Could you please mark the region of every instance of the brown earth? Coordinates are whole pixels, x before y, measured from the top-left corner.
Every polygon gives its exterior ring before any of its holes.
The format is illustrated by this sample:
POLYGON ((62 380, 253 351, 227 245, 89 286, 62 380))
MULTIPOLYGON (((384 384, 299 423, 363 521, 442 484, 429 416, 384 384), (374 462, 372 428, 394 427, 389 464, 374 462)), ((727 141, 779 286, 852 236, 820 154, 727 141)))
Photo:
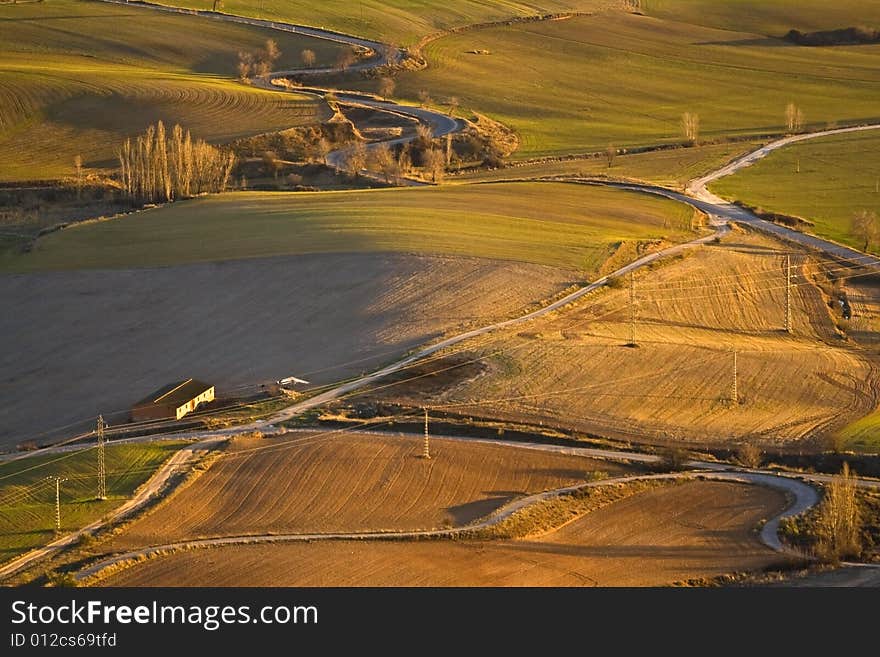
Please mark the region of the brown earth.
POLYGON ((760 544, 754 530, 760 520, 778 513, 786 504, 779 492, 752 486, 718 482, 696 481, 651 489, 592 512, 557 531, 538 539, 511 541, 447 541, 389 542, 347 541, 300 544, 252 545, 190 551, 155 558, 109 576, 102 584, 116 586, 512 586, 644 586, 663 585, 694 578, 779 566, 785 559, 760 544))
POLYGON ((479 354, 490 354, 486 374, 426 400, 404 390, 398 401, 444 408, 461 414, 556 426, 630 440, 661 442, 673 440, 718 444, 751 440, 782 446, 797 442, 820 447, 837 429, 877 408, 880 386, 876 355, 855 340, 842 340, 836 326, 841 320, 829 307, 820 270, 808 254, 794 254, 793 334, 784 333, 785 286, 783 244, 738 230, 720 244, 707 245, 682 258, 635 274, 638 348, 629 347, 631 310, 629 282, 588 296, 571 308, 513 331, 493 335, 472 346, 479 354), (737 353, 737 404, 732 403, 734 349, 737 353))
POLYGON ((622 465, 573 456, 461 441, 431 440, 432 459, 421 460, 422 442, 419 438, 347 433, 326 435, 292 434, 279 438, 237 439, 226 453, 207 472, 152 513, 126 527, 103 548, 109 552, 200 537, 265 533, 427 529, 464 524, 487 514, 517 496, 582 482, 601 472, 614 476, 635 471, 622 465))
POLYGON ((518 313, 522 308, 553 295, 571 283, 572 273, 547 267, 479 259, 382 254, 309 255, 143 269, 0 275, 0 298, 16 309, 0 318, 0 342, 9 347, 0 353, 0 450, 32 438, 40 440, 91 427, 99 412, 115 421, 124 419, 131 404, 170 381, 196 376, 217 385, 219 395, 237 392, 239 386, 295 375, 320 384, 365 372, 449 331, 486 323, 518 313))

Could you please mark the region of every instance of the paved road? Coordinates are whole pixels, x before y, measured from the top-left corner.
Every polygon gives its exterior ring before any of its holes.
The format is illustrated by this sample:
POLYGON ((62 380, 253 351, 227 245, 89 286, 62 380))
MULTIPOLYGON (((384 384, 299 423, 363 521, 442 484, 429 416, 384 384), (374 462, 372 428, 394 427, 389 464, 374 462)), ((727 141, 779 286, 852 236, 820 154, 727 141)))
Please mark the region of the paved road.
POLYGON ((734 160, 725 166, 702 177, 690 181, 687 186, 688 192, 692 195, 713 202, 724 201, 713 194, 706 189, 708 184, 722 178, 733 174, 753 164, 774 151, 791 144, 812 139, 835 135, 876 129, 880 128, 880 124, 868 124, 864 125, 840 128, 789 136, 771 142, 734 160))
POLYGON ((733 174, 753 164, 774 151, 791 144, 828 136, 880 129, 880 124, 870 124, 861 126, 849 127, 791 136, 774 141, 733 161, 729 164, 689 183, 686 188, 687 194, 684 198, 697 199, 689 201, 693 206, 700 202, 700 207, 732 221, 746 224, 789 241, 820 251, 832 256, 866 266, 880 266, 880 258, 875 257, 824 239, 793 230, 762 219, 751 212, 731 203, 709 191, 706 185, 719 179, 733 174))
POLYGON ((52 556, 62 550, 75 544, 84 534, 91 533, 103 527, 117 522, 140 509, 158 495, 172 476, 208 451, 217 448, 223 439, 210 438, 186 447, 178 451, 161 466, 154 474, 136 493, 133 497, 106 516, 74 532, 59 538, 44 546, 30 551, 0 566, 0 580, 10 576, 39 560, 52 556))

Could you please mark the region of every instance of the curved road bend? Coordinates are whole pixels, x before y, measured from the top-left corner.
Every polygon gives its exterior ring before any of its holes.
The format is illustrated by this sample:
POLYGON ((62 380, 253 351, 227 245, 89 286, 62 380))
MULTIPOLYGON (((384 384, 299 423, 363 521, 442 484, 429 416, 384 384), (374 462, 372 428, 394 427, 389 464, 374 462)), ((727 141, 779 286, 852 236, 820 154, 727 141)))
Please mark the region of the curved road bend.
POLYGON ((880 267, 880 258, 862 252, 818 237, 790 229, 760 218, 755 214, 716 195, 707 189, 708 184, 722 178, 736 173, 762 159, 772 152, 790 144, 835 135, 880 129, 880 124, 869 124, 791 136, 774 141, 733 161, 727 165, 689 183, 686 189, 687 196, 682 195, 679 199, 713 213, 728 220, 748 225, 781 238, 828 254, 841 259, 866 266, 880 267))
POLYGON ((394 532, 346 532, 301 534, 270 534, 221 537, 177 542, 143 548, 115 555, 95 563, 76 573, 75 580, 82 581, 97 576, 107 568, 133 560, 146 558, 162 552, 183 549, 200 549, 247 544, 293 542, 309 542, 327 540, 407 540, 425 538, 446 538, 465 537, 471 533, 497 525, 518 511, 538 502, 581 490, 615 484, 646 480, 691 479, 698 478, 764 486, 780 490, 792 500, 789 506, 781 513, 766 523, 760 535, 762 542, 768 547, 778 552, 788 552, 775 533, 781 519, 800 513, 817 503, 818 495, 814 488, 804 483, 793 479, 771 475, 745 472, 725 472, 699 473, 689 472, 664 474, 627 476, 565 487, 526 496, 505 505, 484 519, 468 525, 450 529, 394 532))
MULTIPOLYGON (((314 27, 279 21, 264 20, 229 14, 172 7, 145 2, 130 3, 123 0, 101 0, 109 3, 132 7, 138 7, 171 13, 196 16, 297 34, 373 50, 377 55, 365 61, 352 65, 348 70, 368 70, 382 65, 381 55, 388 46, 381 42, 314 27)), ((431 127, 435 137, 442 137, 460 130, 463 126, 462 122, 445 114, 423 108, 377 100, 368 94, 334 92, 339 101, 348 105, 358 105, 411 117, 431 127)), ((254 79, 255 85, 261 88, 281 92, 286 90, 273 84, 273 80, 303 73, 314 74, 338 72, 338 67, 321 67, 308 69, 293 69, 272 72, 266 80, 254 79)), ((338 169, 346 149, 342 149, 328 154, 328 163, 338 169)), ((401 137, 394 139, 368 144, 368 149, 382 143, 391 146, 412 141, 414 137, 401 137)), ((322 97, 331 90, 307 88, 290 89, 295 93, 305 93, 322 97)), ((419 181, 407 180, 407 184, 424 184, 419 181)))

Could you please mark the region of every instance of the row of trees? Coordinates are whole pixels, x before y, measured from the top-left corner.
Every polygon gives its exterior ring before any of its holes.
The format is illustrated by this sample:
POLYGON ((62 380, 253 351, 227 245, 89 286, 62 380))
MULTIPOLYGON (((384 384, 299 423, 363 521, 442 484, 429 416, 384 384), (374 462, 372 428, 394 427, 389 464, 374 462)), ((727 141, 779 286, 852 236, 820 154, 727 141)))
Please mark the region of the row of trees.
POLYGON ((785 122, 788 133, 792 134, 797 133, 802 131, 805 125, 805 117, 803 111, 793 103, 788 103, 785 112, 785 122))
POLYGON ((244 51, 239 51, 238 56, 238 63, 237 67, 239 79, 243 82, 249 82, 252 77, 265 78, 271 73, 274 63, 279 59, 282 54, 276 42, 272 39, 268 39, 263 48, 252 52, 244 51))
MULTIPOLYGON (((698 113, 692 112, 684 112, 681 118, 681 132, 686 141, 692 144, 698 144, 700 133, 700 117, 698 113)), ((803 131, 806 125, 805 116, 801 108, 793 103, 788 103, 785 110, 785 123, 786 129, 789 134, 795 134, 803 131)))
POLYGON ((145 132, 134 140, 127 139, 117 154, 120 166, 120 178, 124 191, 133 199, 140 202, 165 202, 205 193, 219 193, 226 189, 235 164, 235 154, 225 152, 200 140, 194 140, 189 132, 177 125, 167 135, 163 122, 159 121, 155 126, 149 126, 145 132))
POLYGON ((341 169, 350 176, 355 176, 364 170, 379 175, 389 184, 397 182, 400 177, 410 174, 416 166, 420 166, 425 177, 435 183, 442 182, 447 163, 447 154, 441 149, 432 144, 423 150, 414 149, 411 144, 406 144, 395 150, 387 144, 381 143, 367 149, 365 142, 357 142, 345 151, 342 158, 341 169), (418 162, 414 164, 414 155, 418 158, 418 162))

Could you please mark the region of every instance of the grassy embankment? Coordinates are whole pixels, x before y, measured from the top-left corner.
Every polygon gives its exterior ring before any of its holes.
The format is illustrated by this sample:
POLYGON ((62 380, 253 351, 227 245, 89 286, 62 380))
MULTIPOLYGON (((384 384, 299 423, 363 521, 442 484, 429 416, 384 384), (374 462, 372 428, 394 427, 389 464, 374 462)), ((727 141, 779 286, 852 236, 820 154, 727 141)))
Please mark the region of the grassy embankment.
POLYGON ((655 240, 682 241, 695 235, 688 228, 694 212, 682 204, 629 192, 560 183, 515 183, 491 185, 292 194, 280 193, 236 193, 193 200, 114 220, 79 226, 42 237, 30 254, 5 256, 0 262, 0 269, 12 271, 131 267, 310 253, 334 253, 380 251, 462 255, 542 264, 589 272, 597 269, 621 244, 655 240))

